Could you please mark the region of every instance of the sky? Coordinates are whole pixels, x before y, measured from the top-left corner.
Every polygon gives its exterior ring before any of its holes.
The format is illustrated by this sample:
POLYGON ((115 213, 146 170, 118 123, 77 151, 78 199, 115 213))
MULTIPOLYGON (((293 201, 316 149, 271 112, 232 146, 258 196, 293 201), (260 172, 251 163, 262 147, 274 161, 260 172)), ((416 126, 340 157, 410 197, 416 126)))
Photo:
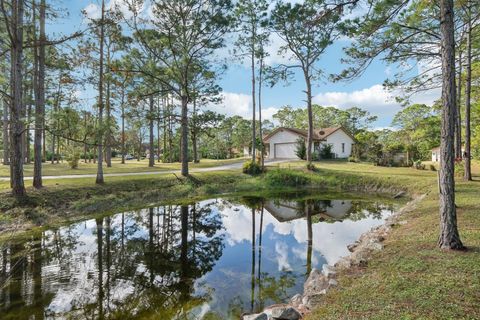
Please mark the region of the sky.
MULTIPOLYGON (((342 109, 356 106, 366 110, 378 117, 378 121, 374 124, 375 129, 391 127, 392 117, 403 107, 393 99, 397 94, 385 91, 382 86, 383 81, 392 74, 396 66, 389 66, 378 60, 373 63, 361 77, 353 81, 331 83, 328 79, 316 81, 313 88, 314 103, 324 106, 332 106, 342 109)), ((217 54, 221 56, 228 58, 229 63, 227 71, 223 73, 218 81, 223 90, 224 99, 222 104, 209 108, 220 113, 228 115, 238 115, 250 119, 252 111, 251 92, 251 74, 247 66, 229 56, 229 46, 217 54)), ((288 85, 278 84, 272 88, 263 88, 262 110, 263 118, 271 120, 276 111, 282 107, 288 105, 297 108, 305 108, 305 84, 301 74, 298 71, 288 85)), ((47 26, 47 33, 58 35, 71 33, 85 28, 86 19, 81 11, 85 11, 90 16, 98 15, 99 10, 98 1, 94 0, 55 0, 58 5, 66 15, 47 26)), ((341 57, 344 56, 343 48, 350 44, 349 39, 338 39, 330 46, 322 56, 317 66, 327 74, 338 73, 348 66, 341 64, 341 57)), ((276 36, 272 36, 270 48, 268 49, 270 56, 267 62, 271 64, 286 61, 284 57, 278 56, 277 51, 282 41, 276 36)), ((413 97, 412 103, 422 103, 431 104, 440 97, 439 91, 432 91, 413 97)), ((122 0, 107 0, 107 7, 122 0)), ((92 93, 84 92, 83 95, 91 99, 92 93)))

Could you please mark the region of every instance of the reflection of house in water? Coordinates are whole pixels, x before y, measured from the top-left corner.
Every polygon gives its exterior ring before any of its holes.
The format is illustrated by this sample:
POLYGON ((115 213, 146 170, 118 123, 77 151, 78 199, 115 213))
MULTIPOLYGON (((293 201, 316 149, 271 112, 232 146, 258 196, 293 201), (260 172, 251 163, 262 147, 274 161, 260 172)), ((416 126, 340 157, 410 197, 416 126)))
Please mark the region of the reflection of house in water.
MULTIPOLYGON (((286 222, 305 217, 306 215, 307 201, 302 202, 290 200, 269 200, 265 202, 265 209, 280 222, 286 222)), ((331 219, 340 220, 346 217, 349 213, 352 207, 352 200, 313 200, 307 203, 313 207, 312 215, 320 215, 327 219, 331 219)))

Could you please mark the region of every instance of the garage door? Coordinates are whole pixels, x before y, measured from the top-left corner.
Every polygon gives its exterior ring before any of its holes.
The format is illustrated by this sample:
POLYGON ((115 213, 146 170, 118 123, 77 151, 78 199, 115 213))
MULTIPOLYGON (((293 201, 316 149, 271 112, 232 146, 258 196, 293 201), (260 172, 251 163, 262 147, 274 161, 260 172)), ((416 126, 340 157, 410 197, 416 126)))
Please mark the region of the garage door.
POLYGON ((296 143, 278 143, 280 144, 275 144, 275 158, 281 158, 292 159, 297 158, 296 153, 295 155, 296 147, 296 143))

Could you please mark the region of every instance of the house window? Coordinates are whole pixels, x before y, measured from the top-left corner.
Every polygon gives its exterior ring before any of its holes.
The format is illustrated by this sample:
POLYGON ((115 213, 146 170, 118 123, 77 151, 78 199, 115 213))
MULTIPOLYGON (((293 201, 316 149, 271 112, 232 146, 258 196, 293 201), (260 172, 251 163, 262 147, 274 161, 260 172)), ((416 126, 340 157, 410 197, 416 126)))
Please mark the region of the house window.
POLYGON ((345 153, 345 143, 342 143, 342 153, 345 153))

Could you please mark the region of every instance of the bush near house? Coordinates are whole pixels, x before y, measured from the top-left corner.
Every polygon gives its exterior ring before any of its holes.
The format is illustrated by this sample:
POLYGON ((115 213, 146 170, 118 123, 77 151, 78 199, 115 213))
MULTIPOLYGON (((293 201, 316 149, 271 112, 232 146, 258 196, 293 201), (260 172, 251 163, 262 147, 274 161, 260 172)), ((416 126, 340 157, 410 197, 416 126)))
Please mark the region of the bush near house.
POLYGON ((299 159, 306 160, 307 149, 306 147, 305 140, 302 138, 298 138, 296 142, 296 148, 295 153, 299 159))
POLYGON ((260 164, 258 163, 260 162, 250 160, 250 161, 245 162, 242 169, 243 173, 253 175, 257 175, 263 172, 260 164))
POLYGON ((324 144, 321 149, 319 154, 321 159, 332 159, 333 157, 333 155, 332 150, 333 146, 329 144, 324 144))

